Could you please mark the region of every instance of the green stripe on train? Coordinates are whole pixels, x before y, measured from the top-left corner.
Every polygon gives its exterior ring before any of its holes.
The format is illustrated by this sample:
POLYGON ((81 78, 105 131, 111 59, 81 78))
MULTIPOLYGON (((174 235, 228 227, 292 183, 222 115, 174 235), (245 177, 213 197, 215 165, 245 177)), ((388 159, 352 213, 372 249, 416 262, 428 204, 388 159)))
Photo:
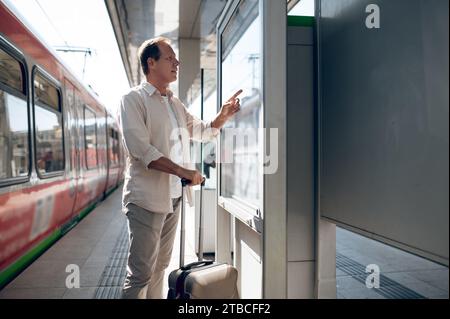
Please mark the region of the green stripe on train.
POLYGON ((38 257, 47 249, 59 238, 61 237, 61 231, 62 230, 58 229, 43 240, 36 246, 29 251, 17 261, 13 264, 0 273, 0 289, 9 282, 21 271, 26 267, 38 257))
POLYGON ((82 211, 80 213, 78 216, 80 222, 89 212, 90 212, 96 207, 97 203, 98 202, 95 202, 89 206, 82 211))
MULTIPOLYGON (((96 207, 97 201, 86 208, 81 211, 76 218, 75 222, 69 222, 69 224, 60 228, 56 230, 50 235, 40 242, 40 243, 30 250, 17 261, 0 273, 0 290, 13 279, 17 276, 19 272, 23 270, 35 260, 52 245, 56 241, 70 230, 90 212, 96 207)), ((108 195, 112 193, 111 191, 108 195)), ((114 190, 118 188, 116 187, 114 190)))
POLYGON ((105 197, 107 197, 113 192, 117 189, 119 188, 118 184, 117 186, 115 186, 106 192, 105 197))

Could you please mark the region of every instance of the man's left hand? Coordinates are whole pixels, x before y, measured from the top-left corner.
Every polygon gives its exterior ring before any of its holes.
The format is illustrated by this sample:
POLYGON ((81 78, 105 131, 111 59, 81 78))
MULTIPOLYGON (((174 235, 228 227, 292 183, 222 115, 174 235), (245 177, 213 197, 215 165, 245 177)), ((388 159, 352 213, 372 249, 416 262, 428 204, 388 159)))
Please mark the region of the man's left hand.
POLYGON ((241 89, 235 93, 221 108, 220 111, 215 119, 211 124, 213 128, 217 129, 221 129, 225 122, 229 120, 232 116, 240 110, 240 102, 239 98, 236 98, 244 91, 241 89))
POLYGON ((227 101, 222 107, 220 111, 220 113, 223 117, 226 121, 227 120, 240 110, 240 99, 237 97, 244 91, 241 89, 238 91, 229 99, 227 101))

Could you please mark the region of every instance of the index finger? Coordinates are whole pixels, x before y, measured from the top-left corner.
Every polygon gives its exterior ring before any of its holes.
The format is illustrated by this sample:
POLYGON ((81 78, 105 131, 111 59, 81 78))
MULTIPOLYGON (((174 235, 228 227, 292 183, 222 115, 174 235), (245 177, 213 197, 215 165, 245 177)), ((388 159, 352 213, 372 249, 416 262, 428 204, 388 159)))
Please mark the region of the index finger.
POLYGON ((242 89, 238 90, 230 99, 227 100, 230 101, 234 99, 242 93, 244 91, 242 89))

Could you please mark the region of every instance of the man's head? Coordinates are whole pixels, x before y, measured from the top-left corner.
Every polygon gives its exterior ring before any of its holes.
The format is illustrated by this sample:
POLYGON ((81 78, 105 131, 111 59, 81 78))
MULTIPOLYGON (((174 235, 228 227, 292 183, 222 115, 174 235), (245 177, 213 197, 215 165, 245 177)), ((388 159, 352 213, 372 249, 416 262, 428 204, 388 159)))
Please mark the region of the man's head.
POLYGON ((138 53, 143 73, 146 75, 147 79, 150 77, 154 80, 165 84, 169 84, 177 79, 177 75, 179 63, 168 39, 161 37, 156 38, 145 41, 140 47, 138 53))

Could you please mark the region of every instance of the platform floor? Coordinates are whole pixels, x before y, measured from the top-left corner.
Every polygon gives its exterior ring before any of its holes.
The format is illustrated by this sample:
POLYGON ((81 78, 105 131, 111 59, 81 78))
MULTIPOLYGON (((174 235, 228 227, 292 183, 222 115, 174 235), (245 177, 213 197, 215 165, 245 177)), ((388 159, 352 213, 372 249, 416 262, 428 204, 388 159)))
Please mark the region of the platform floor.
MULTIPOLYGON (((0 291, 0 298, 10 299, 15 298, 52 298, 85 299, 100 298, 115 299, 120 297, 120 292, 125 276, 128 245, 126 216, 121 212, 121 189, 119 188, 101 203, 75 227, 71 230, 9 284, 0 291), (66 272, 67 265, 78 265, 80 275, 80 288, 67 289, 66 284, 66 279, 70 272, 66 272)), ((174 245, 173 257, 164 281, 167 292, 167 278, 169 271, 179 267, 179 230, 174 245)), ((187 263, 197 260, 194 251, 194 237, 187 233, 185 262, 187 263)), ((194 213, 187 204, 186 215, 186 229, 193 229, 194 213)))
POLYGON ((449 268, 397 249, 337 227, 336 240, 336 253, 337 299, 421 299, 425 298, 438 299, 449 299, 449 268), (365 272, 368 265, 378 265, 380 272, 380 288, 367 289, 366 284, 366 279, 369 274, 365 272))
MULTIPOLYGON (((124 281, 128 244, 126 216, 121 212, 121 190, 118 189, 96 207, 93 211, 0 292, 0 299, 22 298, 89 299, 115 299, 120 297, 121 287, 124 281), (65 280, 69 275, 65 268, 69 265, 78 265, 80 273, 80 288, 67 289, 65 280)), ((449 298, 448 290, 449 286, 448 268, 431 262, 339 228, 337 228, 337 299, 358 299, 362 298, 381 299, 449 298), (367 276, 365 268, 369 263, 380 266, 381 276, 380 288, 368 289, 365 283, 367 276)), ((194 252, 194 233, 187 231, 185 263, 195 261, 197 257, 194 252)), ((178 230, 171 262, 164 281, 167 292, 167 277, 171 270, 178 268, 179 258, 179 232, 178 230)), ((194 210, 187 206, 186 217, 186 230, 194 229, 194 210)))

